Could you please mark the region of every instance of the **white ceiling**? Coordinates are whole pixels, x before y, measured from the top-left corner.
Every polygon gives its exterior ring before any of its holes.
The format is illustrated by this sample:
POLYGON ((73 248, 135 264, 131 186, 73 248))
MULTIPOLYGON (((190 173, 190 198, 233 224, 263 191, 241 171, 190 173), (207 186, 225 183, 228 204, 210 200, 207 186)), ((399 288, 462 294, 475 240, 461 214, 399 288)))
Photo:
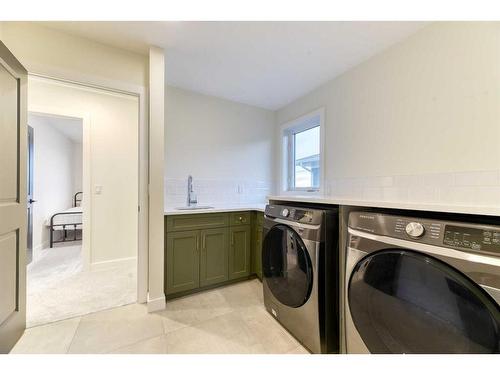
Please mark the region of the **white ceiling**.
POLYGON ((167 83, 178 87, 264 108, 275 110, 280 108, 381 51, 414 33, 424 26, 426 22, 361 22, 334 21, 330 22, 43 22, 44 25, 118 47, 145 54, 149 45, 156 45, 166 49, 167 83))
POLYGON ((83 135, 83 126, 82 119, 69 117, 55 116, 36 113, 30 112, 28 116, 28 125, 32 124, 35 122, 42 123, 48 126, 52 127, 61 133, 72 141, 76 143, 82 143, 83 135))

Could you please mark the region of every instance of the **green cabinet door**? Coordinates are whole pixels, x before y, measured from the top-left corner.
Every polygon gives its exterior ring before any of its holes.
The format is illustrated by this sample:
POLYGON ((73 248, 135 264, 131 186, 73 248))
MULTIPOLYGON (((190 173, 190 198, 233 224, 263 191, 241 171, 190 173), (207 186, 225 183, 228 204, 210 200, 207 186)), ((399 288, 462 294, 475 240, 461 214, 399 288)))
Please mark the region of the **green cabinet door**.
POLYGON ((169 294, 191 290, 199 287, 199 274, 200 258, 199 254, 200 244, 200 231, 184 231, 168 233, 166 247, 166 293, 169 294))
POLYGON ((251 267, 250 263, 251 259, 251 225, 241 225, 243 226, 231 227, 230 232, 229 263, 229 280, 249 276, 251 267))
POLYGON ((223 282, 228 280, 228 248, 229 232, 228 228, 216 228, 216 229, 201 230, 201 245, 200 268, 200 286, 206 286, 223 282))

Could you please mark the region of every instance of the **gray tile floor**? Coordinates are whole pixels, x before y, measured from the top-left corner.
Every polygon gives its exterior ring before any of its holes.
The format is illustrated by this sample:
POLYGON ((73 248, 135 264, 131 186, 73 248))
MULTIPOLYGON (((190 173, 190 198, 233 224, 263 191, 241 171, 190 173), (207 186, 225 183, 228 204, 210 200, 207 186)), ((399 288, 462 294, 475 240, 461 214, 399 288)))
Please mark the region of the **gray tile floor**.
POLYGON ((262 285, 257 279, 169 301, 166 310, 156 313, 148 314, 144 305, 133 304, 28 329, 11 353, 121 353, 132 354, 155 353, 159 354, 176 353, 190 353, 194 354, 207 353, 241 353, 308 354, 305 349, 265 311, 262 298, 262 285))

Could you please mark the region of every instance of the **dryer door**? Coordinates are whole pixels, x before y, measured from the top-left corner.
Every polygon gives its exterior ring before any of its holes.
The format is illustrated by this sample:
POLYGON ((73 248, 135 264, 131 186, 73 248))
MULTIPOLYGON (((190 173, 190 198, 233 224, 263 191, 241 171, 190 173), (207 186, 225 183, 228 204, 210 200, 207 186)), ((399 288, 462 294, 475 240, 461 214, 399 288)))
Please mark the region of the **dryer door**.
POLYGON ((313 281, 313 271, 311 259, 304 243, 300 236, 291 228, 285 225, 278 224, 272 227, 267 233, 263 242, 262 260, 263 274, 264 279, 275 298, 281 303, 287 306, 294 307, 300 307, 308 300, 311 293, 313 281))
POLYGON ((372 353, 498 353, 500 349, 500 308, 492 298, 478 285, 461 273, 444 262, 419 252, 399 249, 389 249, 376 252, 364 258, 354 267, 348 286, 348 302, 353 322, 361 338, 372 353))

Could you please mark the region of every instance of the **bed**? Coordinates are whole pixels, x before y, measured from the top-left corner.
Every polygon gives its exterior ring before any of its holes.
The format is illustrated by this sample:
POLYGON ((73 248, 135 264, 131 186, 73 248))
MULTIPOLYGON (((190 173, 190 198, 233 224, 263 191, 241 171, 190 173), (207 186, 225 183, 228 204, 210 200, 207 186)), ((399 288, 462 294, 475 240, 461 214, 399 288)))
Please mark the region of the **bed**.
POLYGON ((64 211, 53 214, 47 224, 50 232, 49 239, 50 237, 50 248, 52 248, 55 243, 77 241, 82 240, 81 233, 83 228, 82 219, 82 215, 83 211, 81 205, 82 204, 83 192, 77 192, 73 198, 73 207, 70 208, 64 211), (61 231, 61 239, 55 239, 55 234, 57 231, 61 231), (80 236, 78 236, 78 232, 80 232, 80 236))

